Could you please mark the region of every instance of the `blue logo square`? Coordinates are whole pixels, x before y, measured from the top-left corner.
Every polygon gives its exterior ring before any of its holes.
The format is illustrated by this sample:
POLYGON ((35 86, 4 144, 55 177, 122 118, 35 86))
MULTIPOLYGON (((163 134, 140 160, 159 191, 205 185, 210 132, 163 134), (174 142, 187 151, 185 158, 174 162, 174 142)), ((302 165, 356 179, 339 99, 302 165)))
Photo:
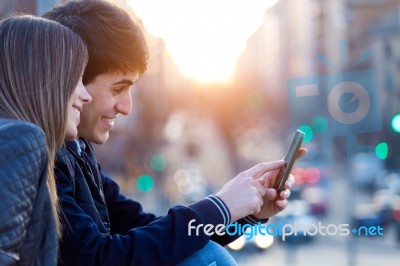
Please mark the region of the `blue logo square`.
POLYGON ((382 127, 381 114, 377 90, 377 80, 375 71, 371 69, 363 69, 365 70, 336 73, 317 76, 297 78, 288 80, 287 85, 288 100, 292 130, 304 126, 309 126, 312 130, 315 137, 320 137, 325 145, 332 145, 332 138, 336 136, 347 136, 347 150, 349 155, 358 151, 357 139, 357 135, 361 133, 374 132, 380 131, 382 127), (317 120, 325 122, 323 128, 317 120))

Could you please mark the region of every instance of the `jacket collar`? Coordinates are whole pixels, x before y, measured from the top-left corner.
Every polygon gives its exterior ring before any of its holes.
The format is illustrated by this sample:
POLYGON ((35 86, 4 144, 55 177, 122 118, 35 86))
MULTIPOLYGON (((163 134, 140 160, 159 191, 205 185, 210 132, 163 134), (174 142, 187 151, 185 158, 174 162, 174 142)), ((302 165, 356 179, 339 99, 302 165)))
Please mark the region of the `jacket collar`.
POLYGON ((87 140, 83 138, 79 138, 71 141, 67 141, 66 140, 65 145, 69 152, 73 154, 75 158, 77 158, 80 160, 87 160, 91 163, 93 164, 97 164, 96 160, 95 159, 95 153, 92 144, 87 140), (81 142, 81 152, 79 152, 78 147, 78 143, 76 142, 81 142))

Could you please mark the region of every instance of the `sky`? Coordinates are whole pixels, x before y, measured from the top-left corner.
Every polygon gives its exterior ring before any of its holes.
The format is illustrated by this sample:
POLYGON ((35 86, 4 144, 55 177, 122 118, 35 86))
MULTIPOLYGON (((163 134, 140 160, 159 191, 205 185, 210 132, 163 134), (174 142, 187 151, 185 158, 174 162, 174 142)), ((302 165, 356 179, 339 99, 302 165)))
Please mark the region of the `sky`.
POLYGON ((275 4, 279 0, 151 0, 129 0, 136 13, 142 20, 145 28, 151 34, 164 39, 168 51, 183 75, 192 79, 203 82, 213 82, 218 81, 223 82, 229 80, 235 67, 236 61, 244 49, 248 38, 254 33, 261 24, 263 15, 268 8, 275 4))

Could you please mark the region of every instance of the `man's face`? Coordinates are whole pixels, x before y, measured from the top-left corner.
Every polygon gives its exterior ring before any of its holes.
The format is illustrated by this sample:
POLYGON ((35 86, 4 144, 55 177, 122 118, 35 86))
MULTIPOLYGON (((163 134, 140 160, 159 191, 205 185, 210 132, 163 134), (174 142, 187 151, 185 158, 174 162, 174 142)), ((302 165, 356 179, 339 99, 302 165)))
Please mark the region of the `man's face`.
POLYGON ((94 80, 87 84, 85 86, 92 98, 92 102, 84 106, 83 110, 80 117, 81 121, 78 127, 78 135, 96 144, 102 144, 106 142, 109 136, 109 130, 113 127, 115 118, 120 114, 127 115, 129 114, 132 108, 132 99, 131 92, 133 84, 137 81, 139 75, 135 72, 131 72, 126 74, 120 73, 107 73, 96 76, 94 80))

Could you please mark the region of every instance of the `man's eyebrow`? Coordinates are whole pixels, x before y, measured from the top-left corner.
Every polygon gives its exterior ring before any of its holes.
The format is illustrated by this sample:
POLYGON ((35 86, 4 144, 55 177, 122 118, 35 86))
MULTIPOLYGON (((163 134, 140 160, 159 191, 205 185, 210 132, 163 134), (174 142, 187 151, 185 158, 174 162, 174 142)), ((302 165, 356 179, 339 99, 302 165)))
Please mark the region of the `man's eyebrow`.
POLYGON ((131 80, 127 79, 123 79, 119 81, 112 84, 113 85, 128 85, 130 86, 134 84, 131 80))

